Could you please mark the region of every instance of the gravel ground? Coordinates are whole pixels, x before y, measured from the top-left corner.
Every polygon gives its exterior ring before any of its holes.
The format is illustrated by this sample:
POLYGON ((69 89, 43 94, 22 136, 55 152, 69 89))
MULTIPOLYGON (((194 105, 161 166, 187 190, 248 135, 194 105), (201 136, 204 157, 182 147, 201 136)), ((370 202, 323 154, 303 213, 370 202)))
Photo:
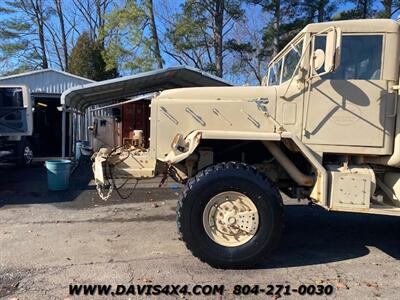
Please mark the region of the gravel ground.
MULTIPOLYGON (((263 285, 274 284, 290 285, 294 288, 302 284, 334 285, 334 293, 330 296, 313 298, 346 299, 399 299, 400 279, 400 219, 392 217, 342 213, 329 213, 317 207, 287 199, 285 232, 280 246, 271 258, 261 259, 258 268, 246 270, 216 270, 194 258, 178 238, 175 222, 175 209, 179 187, 169 184, 160 189, 154 180, 138 186, 133 196, 126 200, 121 200, 115 195, 106 202, 99 199, 90 176, 90 167, 84 164, 73 173, 70 191, 55 193, 47 191, 44 167, 39 166, 24 170, 5 165, 0 166, 0 298, 9 299, 82 299, 107 299, 107 296, 69 296, 69 284, 181 284, 224 284, 226 292, 222 297, 213 296, 209 299, 235 299, 232 291, 235 284, 263 285)), ((123 296, 115 299, 141 299, 140 296, 123 296)), ((283 298, 306 298, 294 294, 283 298)), ((153 296, 148 299, 165 299, 153 296)), ((254 299, 254 294, 246 299, 254 299)))

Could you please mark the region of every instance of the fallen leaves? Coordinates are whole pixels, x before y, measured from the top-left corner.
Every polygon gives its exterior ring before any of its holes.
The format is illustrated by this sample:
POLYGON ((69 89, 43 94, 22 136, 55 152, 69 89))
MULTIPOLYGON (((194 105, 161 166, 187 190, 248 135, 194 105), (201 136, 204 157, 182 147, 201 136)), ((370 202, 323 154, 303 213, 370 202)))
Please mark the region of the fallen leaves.
POLYGON ((146 277, 141 277, 139 278, 136 279, 138 280, 146 283, 150 283, 154 280, 152 278, 146 277))
POLYGON ((335 285, 337 289, 349 289, 348 285, 340 281, 337 281, 335 284, 335 285))
POLYGON ((369 287, 376 288, 376 289, 380 287, 379 286, 377 282, 365 282, 364 280, 364 282, 368 288, 369 287))

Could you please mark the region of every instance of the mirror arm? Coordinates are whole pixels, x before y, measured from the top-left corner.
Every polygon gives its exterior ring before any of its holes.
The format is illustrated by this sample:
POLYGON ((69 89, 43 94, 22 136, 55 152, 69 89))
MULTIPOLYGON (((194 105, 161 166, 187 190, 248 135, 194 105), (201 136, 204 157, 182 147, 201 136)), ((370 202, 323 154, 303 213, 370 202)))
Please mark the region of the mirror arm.
MULTIPOLYGON (((286 97, 286 95, 292 83, 296 73, 298 72, 300 66, 302 61, 304 58, 307 51, 311 44, 312 39, 310 39, 308 43, 304 49, 303 53, 300 58, 293 73, 289 83, 283 95, 279 97, 281 97, 283 99, 287 100, 286 97)), ((293 44, 292 47, 294 47, 293 44)))
MULTIPOLYGON (((323 73, 316 73, 312 75, 306 80, 308 82, 317 77, 320 77, 330 73, 334 70, 332 68, 331 70, 322 72, 323 73)), ((331 30, 335 30, 335 27, 329 27, 313 35, 318 35, 326 32, 331 30)), ((312 72, 314 73, 314 69, 312 67, 312 72)))
POLYGON ((325 72, 314 74, 307 79, 307 83, 308 82, 317 77, 319 77, 323 76, 332 72, 333 71, 325 71, 325 72))
MULTIPOLYGON (((282 96, 280 96, 281 98, 287 100, 286 97, 286 95, 292 83, 296 73, 297 72, 302 61, 306 53, 312 42, 312 37, 318 35, 319 35, 331 30, 335 30, 335 27, 333 26, 326 28, 316 33, 311 35, 309 41, 304 49, 303 54, 300 58, 300 59, 297 65, 296 66, 295 71, 294 71, 288 86, 282 96)), ((320 74, 315 74, 304 80, 307 82, 308 82, 312 79, 318 76, 322 76, 331 72, 332 70, 328 71, 326 71, 320 74)))

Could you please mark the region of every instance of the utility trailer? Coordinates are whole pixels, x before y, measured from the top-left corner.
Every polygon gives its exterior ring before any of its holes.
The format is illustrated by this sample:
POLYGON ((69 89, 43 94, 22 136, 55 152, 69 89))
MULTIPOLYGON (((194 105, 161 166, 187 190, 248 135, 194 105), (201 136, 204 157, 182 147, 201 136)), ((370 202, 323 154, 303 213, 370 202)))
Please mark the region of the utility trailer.
POLYGON ((256 87, 219 87, 175 89, 162 92, 151 101, 150 146, 144 149, 140 133, 131 143, 115 149, 102 148, 94 157, 94 176, 101 195, 115 187, 115 178, 145 179, 161 175, 185 184, 177 206, 177 221, 179 232, 188 249, 197 257, 215 267, 228 268, 243 267, 255 264, 260 256, 268 255, 276 246, 282 234, 284 205, 280 192, 296 198, 306 198, 328 210, 400 216, 400 107, 398 103, 399 87, 400 25, 391 19, 341 21, 312 24, 306 26, 271 62, 263 85, 256 87))
POLYGON ((28 166, 31 164, 33 157, 33 153, 31 139, 33 128, 32 104, 29 92, 27 86, 23 85, 0 85, 0 161, 10 161, 15 162, 20 166, 28 166))

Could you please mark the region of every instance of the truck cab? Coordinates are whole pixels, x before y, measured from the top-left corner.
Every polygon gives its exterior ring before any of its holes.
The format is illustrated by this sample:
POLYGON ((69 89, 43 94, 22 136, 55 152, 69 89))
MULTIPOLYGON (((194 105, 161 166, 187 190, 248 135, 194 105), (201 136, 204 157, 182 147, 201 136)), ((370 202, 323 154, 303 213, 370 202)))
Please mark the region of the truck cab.
MULTIPOLYGON (((385 182, 382 174, 382 166, 389 167, 383 171, 386 175, 390 168, 399 166, 396 138, 399 124, 398 116, 399 50, 399 24, 391 20, 357 20, 315 24, 308 25, 270 64, 267 81, 267 85, 276 88, 278 93, 276 116, 277 122, 300 139, 302 144, 308 147, 328 171, 330 178, 328 198, 321 204, 329 209, 362 211, 388 213, 387 209, 376 211, 375 206, 369 199, 375 193, 377 180, 379 189, 385 182), (359 190, 358 199, 347 196, 348 191, 339 187, 334 176, 339 168, 342 174, 345 169, 352 173, 351 168, 355 168, 362 167, 357 173, 366 172, 370 183, 366 198, 361 197, 365 190, 359 190), (329 32, 336 31, 336 38, 340 35, 340 42, 336 46, 337 52, 333 58, 336 62, 332 69, 326 68, 327 42, 329 32), (301 70, 294 75, 296 65, 301 70)), ((387 199, 394 195, 383 194, 380 203, 393 202, 387 199)), ((392 209, 392 213, 397 214, 397 209, 392 209)))

